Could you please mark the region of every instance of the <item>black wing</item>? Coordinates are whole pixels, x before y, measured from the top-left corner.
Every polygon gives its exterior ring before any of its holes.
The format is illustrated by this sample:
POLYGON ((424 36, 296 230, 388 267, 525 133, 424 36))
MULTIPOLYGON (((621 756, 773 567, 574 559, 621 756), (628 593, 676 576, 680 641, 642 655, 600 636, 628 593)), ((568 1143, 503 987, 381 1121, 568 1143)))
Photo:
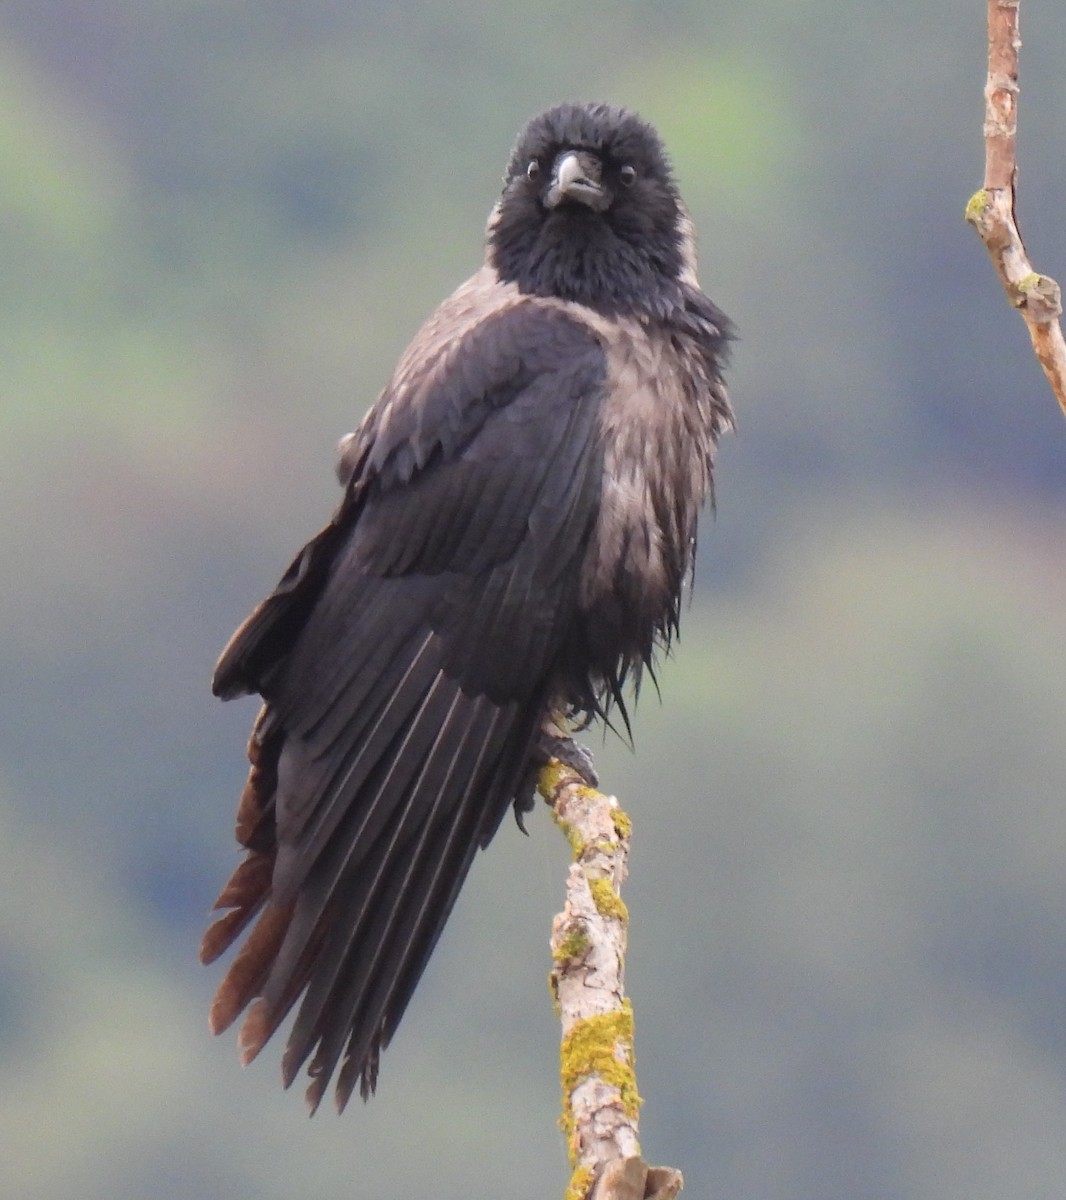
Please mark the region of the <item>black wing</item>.
POLYGON ((332 523, 302 551, 276 591, 239 630, 217 666, 215 690, 224 696, 259 690, 266 701, 249 747, 253 766, 238 817, 238 835, 250 851, 217 903, 232 910, 207 933, 203 954, 212 959, 263 909, 216 997, 211 1024, 222 1029, 257 995, 240 1036, 246 1058, 253 1057, 303 993, 282 1066, 287 1085, 311 1052, 309 1102, 316 1107, 343 1054, 336 1101, 343 1107, 358 1078, 364 1098, 374 1088, 379 1051, 388 1043, 434 947, 478 846, 487 845, 528 770, 529 754, 575 609, 581 560, 597 510, 602 466, 595 419, 606 375, 602 349, 588 330, 557 310, 528 299, 485 317, 397 394, 386 394, 357 436, 345 502, 332 523))

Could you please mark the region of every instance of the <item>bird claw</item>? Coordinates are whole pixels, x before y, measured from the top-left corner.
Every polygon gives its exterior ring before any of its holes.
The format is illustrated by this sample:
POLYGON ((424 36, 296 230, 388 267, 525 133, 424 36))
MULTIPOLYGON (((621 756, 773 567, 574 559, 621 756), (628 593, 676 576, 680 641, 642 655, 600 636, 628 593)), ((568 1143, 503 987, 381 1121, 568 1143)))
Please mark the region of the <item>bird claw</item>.
POLYGON ((513 810, 516 823, 521 832, 528 836, 528 831, 525 824, 525 815, 533 810, 535 806, 536 781, 538 768, 534 765, 528 771, 520 787, 516 792, 513 802, 513 810))
POLYGON ((513 808, 516 823, 523 834, 529 834, 524 822, 525 815, 534 810, 538 776, 541 769, 551 760, 556 760, 577 773, 587 786, 596 789, 599 785, 599 778, 591 752, 562 731, 554 721, 547 721, 540 730, 531 749, 527 773, 514 797, 513 808))
POLYGON ((542 766, 553 758, 575 771, 590 788, 598 788, 599 778, 591 752, 571 737, 552 727, 541 729, 534 747, 534 753, 538 762, 542 766))

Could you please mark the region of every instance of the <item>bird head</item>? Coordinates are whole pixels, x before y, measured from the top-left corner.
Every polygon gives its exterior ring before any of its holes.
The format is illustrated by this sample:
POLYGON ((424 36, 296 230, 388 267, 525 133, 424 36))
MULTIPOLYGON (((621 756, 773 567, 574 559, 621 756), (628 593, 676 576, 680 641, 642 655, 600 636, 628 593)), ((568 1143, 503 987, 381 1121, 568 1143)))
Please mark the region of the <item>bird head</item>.
POLYGON ((558 105, 534 118, 519 135, 507 167, 502 195, 489 221, 488 259, 502 279, 531 294, 575 300, 605 313, 663 311, 676 303, 679 285, 694 263, 691 229, 656 130, 633 113, 606 103, 558 105))

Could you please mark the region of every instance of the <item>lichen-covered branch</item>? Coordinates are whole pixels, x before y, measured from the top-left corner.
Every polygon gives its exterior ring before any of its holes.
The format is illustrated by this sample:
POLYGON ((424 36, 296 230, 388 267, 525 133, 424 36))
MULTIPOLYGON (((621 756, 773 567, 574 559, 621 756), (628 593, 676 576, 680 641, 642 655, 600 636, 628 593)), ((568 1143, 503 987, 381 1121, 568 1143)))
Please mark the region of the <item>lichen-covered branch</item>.
POLYGON ((1033 270, 1015 220, 1016 152, 1020 0, 988 0, 988 75, 985 90, 985 185, 968 202, 965 215, 983 241, 1011 304, 1018 309, 1025 320, 1037 359, 1044 370, 1059 405, 1066 414, 1066 347, 1060 323, 1062 311, 1061 291, 1056 281, 1033 270))
POLYGON ((553 966, 549 980, 562 1024, 561 1069, 563 1097, 562 1123, 573 1172, 565 1200, 671 1200, 682 1187, 681 1173, 668 1168, 650 1168, 641 1156, 638 1134, 639 1097, 634 1066, 633 1011, 623 989, 628 914, 619 892, 626 875, 631 825, 615 799, 591 788, 573 769, 553 759, 541 772, 537 785, 572 848, 573 860, 568 873, 565 909, 553 920, 551 943, 553 966))

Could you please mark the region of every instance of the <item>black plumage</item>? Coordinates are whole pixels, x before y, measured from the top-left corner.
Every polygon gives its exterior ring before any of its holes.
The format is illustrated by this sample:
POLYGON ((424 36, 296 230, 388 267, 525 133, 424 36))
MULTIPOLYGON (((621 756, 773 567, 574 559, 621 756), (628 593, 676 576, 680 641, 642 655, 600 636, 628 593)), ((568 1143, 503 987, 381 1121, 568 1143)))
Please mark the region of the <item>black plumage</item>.
POLYGON ((340 1108, 358 1082, 364 1098, 375 1088, 379 1053, 394 1033, 478 848, 488 844, 510 804, 523 805, 546 723, 555 715, 602 716, 677 629, 682 589, 691 570, 698 510, 711 490, 714 444, 733 419, 721 374, 730 325, 697 285, 692 231, 655 131, 633 114, 605 104, 559 106, 534 119, 519 137, 488 229, 486 262, 427 320, 359 429, 344 441, 339 471, 345 495, 331 522, 302 550, 278 586, 236 632, 217 665, 213 690, 224 698, 258 692, 265 701, 248 746, 252 766, 238 812, 237 837, 248 853, 215 904, 226 912, 205 935, 202 958, 212 961, 257 918, 216 995, 211 1026, 220 1031, 247 1007, 240 1045, 250 1059, 299 1001, 282 1065, 287 1086, 310 1056, 309 1102, 316 1108, 333 1074, 340 1108))

